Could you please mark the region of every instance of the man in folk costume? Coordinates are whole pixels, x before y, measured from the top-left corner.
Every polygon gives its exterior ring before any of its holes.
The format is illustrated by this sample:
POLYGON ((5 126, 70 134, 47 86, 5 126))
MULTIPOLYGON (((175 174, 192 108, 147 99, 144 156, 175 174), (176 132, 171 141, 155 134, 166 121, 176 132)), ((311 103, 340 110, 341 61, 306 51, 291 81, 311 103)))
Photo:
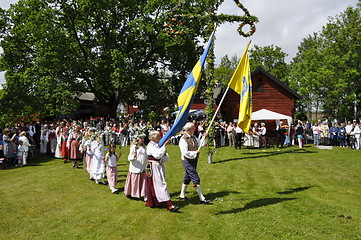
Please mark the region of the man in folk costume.
MULTIPOLYGON (((199 145, 199 140, 194 135, 195 128, 193 123, 187 122, 183 128, 184 134, 181 138, 179 144, 181 155, 182 164, 185 170, 184 180, 183 181, 180 195, 178 199, 184 200, 189 199, 185 195, 186 190, 191 181, 192 181, 197 192, 200 200, 200 204, 209 204, 210 200, 207 199, 203 196, 200 184, 200 178, 196 170, 197 166, 198 159, 200 152, 198 149, 199 145)), ((205 136, 208 134, 204 134, 205 136)))

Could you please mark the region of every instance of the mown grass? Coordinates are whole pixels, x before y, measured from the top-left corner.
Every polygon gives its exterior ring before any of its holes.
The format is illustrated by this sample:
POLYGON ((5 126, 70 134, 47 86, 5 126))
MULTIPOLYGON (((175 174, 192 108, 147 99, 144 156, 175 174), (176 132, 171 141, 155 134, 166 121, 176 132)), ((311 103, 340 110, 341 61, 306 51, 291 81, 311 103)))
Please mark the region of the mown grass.
MULTIPOLYGON (((83 169, 72 169, 69 164, 63 164, 61 160, 54 159, 48 156, 37 156, 31 160, 31 166, 8 170, 0 171, 0 239, 361 239, 361 152, 344 148, 335 148, 331 150, 321 150, 311 147, 300 149, 295 147, 280 149, 252 150, 246 149, 238 150, 227 148, 218 149, 213 158, 213 164, 208 164, 205 150, 202 152, 198 167, 204 194, 208 198, 212 199, 212 205, 199 205, 196 192, 191 187, 186 191, 190 201, 177 201, 184 172, 181 165, 178 146, 168 146, 170 160, 166 165, 168 188, 175 203, 181 206, 180 213, 171 213, 164 209, 151 209, 144 206, 144 202, 127 199, 123 193, 111 194, 108 186, 98 185, 88 179, 88 175, 83 169)), ((118 188, 123 189, 128 167, 126 159, 129 148, 122 148, 123 155, 119 163, 119 179, 118 188)))

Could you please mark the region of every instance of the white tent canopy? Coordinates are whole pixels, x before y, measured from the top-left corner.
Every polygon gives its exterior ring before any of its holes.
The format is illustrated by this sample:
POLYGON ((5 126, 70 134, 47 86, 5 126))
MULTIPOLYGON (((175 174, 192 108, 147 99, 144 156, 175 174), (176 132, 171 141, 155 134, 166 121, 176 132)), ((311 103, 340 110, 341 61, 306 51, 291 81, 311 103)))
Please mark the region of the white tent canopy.
POLYGON ((277 124, 278 124, 280 120, 284 120, 286 119, 289 126, 292 122, 292 117, 282 114, 265 109, 261 109, 261 110, 253 112, 252 115, 252 120, 276 120, 277 124))

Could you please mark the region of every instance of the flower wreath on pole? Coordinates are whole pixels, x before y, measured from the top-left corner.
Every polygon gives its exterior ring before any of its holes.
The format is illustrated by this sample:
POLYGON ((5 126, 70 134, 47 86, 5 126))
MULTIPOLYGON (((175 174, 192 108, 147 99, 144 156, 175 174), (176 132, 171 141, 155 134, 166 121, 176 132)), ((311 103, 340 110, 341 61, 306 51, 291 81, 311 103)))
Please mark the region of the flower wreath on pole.
POLYGON ((255 33, 256 29, 254 21, 251 20, 251 16, 249 12, 239 1, 240 0, 234 0, 234 1, 240 9, 241 8, 245 13, 245 15, 243 19, 241 24, 239 26, 237 30, 241 36, 246 37, 246 38, 251 36, 255 33), (242 30, 245 25, 249 25, 250 27, 250 31, 245 33, 243 30, 242 30))

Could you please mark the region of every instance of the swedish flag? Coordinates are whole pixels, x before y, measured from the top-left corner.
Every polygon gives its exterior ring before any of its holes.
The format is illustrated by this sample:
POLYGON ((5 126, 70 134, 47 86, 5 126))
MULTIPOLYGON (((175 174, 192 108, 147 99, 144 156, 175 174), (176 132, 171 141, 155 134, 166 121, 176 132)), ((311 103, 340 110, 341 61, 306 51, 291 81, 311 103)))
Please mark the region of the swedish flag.
POLYGON ((172 127, 162 138, 157 145, 161 146, 170 138, 176 134, 181 131, 187 120, 190 108, 193 102, 198 86, 206 60, 209 50, 213 41, 214 35, 214 30, 201 57, 196 64, 187 79, 182 88, 177 100, 179 111, 176 119, 172 127))

